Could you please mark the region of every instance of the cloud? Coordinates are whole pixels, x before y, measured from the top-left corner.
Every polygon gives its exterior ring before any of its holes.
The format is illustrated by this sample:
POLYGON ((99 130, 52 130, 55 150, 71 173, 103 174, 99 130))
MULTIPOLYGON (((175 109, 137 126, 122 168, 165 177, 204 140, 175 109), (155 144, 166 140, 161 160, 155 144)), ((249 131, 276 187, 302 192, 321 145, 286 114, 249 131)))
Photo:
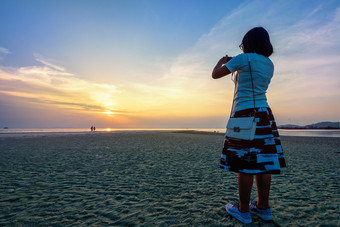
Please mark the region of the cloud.
POLYGON ((8 49, 5 48, 0 46, 0 60, 1 60, 7 55, 11 53, 8 49))
POLYGON ((340 7, 333 10, 335 11, 328 12, 328 18, 322 22, 317 19, 321 16, 313 14, 309 15, 294 24, 281 29, 275 31, 273 35, 276 37, 277 43, 277 48, 280 54, 290 54, 303 53, 307 54, 314 53, 318 53, 318 56, 333 54, 338 54, 340 46, 338 40, 339 35, 340 37, 340 7))
MULTIPOLYGON (((304 10, 300 10, 299 6, 291 11, 291 1, 248 1, 232 11, 213 26, 207 34, 202 34, 194 45, 181 54, 169 64, 169 68, 164 73, 149 84, 143 83, 130 84, 139 92, 142 103, 158 103, 159 107, 170 106, 180 112, 193 115, 218 116, 226 115, 231 107, 234 85, 227 77, 220 80, 211 80, 211 72, 219 58, 227 54, 234 56, 241 53, 238 47, 246 31, 256 26, 263 26, 269 31, 275 51, 271 58, 275 65, 275 74, 268 92, 269 103, 275 108, 287 115, 295 113, 283 110, 280 105, 285 108, 298 109, 300 115, 310 119, 318 115, 317 111, 310 112, 316 106, 323 106, 323 111, 328 111, 327 119, 335 119, 339 113, 335 105, 323 105, 331 100, 335 100, 340 97, 340 78, 338 77, 340 57, 340 44, 338 40, 340 29, 340 12, 339 8, 329 11, 324 4, 315 4, 304 10), (295 16, 289 17, 282 15, 282 11, 288 11, 295 16), (323 18, 322 23, 316 18, 323 18), (305 110, 300 107, 305 104, 305 110)), ((280 111, 277 115, 282 116, 280 111)))
MULTIPOLYGON (((277 77, 273 80, 271 87, 271 91, 279 101, 306 98, 314 99, 319 97, 324 97, 325 101, 330 98, 340 98, 340 93, 339 89, 340 83, 339 73, 340 69, 340 45, 338 38, 340 35, 340 8, 336 8, 333 12, 328 12, 329 19, 322 23, 314 18, 320 17, 320 15, 313 15, 318 13, 319 7, 314 12, 312 17, 308 16, 294 24, 274 33, 277 41, 277 50, 273 58, 276 66, 276 73, 277 77)), ((318 105, 318 103, 313 104, 318 105)))
POLYGON ((9 95, 28 99, 32 102, 44 104, 51 104, 70 109, 74 109, 99 113, 115 113, 113 112, 124 113, 127 111, 119 110, 116 106, 114 95, 120 92, 117 87, 111 84, 94 82, 82 79, 71 73, 67 72, 65 68, 57 65, 49 59, 45 58, 41 55, 35 54, 36 60, 44 65, 42 66, 13 67, 0 66, 0 92, 9 95))
MULTIPOLYGON (((243 34, 240 34, 247 30, 247 26, 233 25, 233 22, 239 18, 244 18, 244 13, 251 9, 246 3, 244 3, 220 20, 216 25, 212 27, 208 33, 201 35, 193 46, 188 48, 169 64, 167 71, 160 76, 156 81, 152 81, 152 84, 161 96, 165 96, 163 103, 169 103, 180 112, 193 115, 206 115, 210 116, 218 114, 224 116, 232 101, 232 96, 234 87, 233 83, 229 82, 229 78, 225 78, 221 80, 213 80, 211 77, 212 70, 218 60, 228 52, 232 57, 241 51, 237 49, 243 34)), ((144 85, 138 87, 145 87, 145 91, 150 89, 144 85)))
MULTIPOLYGON (((100 83, 84 79, 80 76, 70 72, 56 61, 35 53, 36 64, 24 67, 8 67, 0 66, 0 92, 19 97, 24 97, 31 102, 53 105, 71 109, 97 113, 113 112, 122 114, 138 113, 138 117, 146 117, 152 118, 162 116, 170 117, 185 116, 227 116, 231 106, 234 86, 229 77, 218 80, 211 79, 211 72, 219 58, 226 54, 234 56, 242 52, 238 47, 246 31, 256 26, 263 26, 269 31, 275 52, 271 58, 275 65, 275 74, 268 92, 268 97, 271 104, 281 111, 280 106, 291 109, 298 108, 301 116, 312 116, 313 112, 308 113, 301 108, 301 104, 308 105, 306 109, 310 110, 340 96, 339 92, 340 80, 338 73, 340 69, 340 44, 338 40, 340 29, 340 8, 329 7, 331 3, 303 1, 246 1, 237 8, 230 11, 208 31, 197 38, 197 42, 187 48, 176 59, 159 57, 159 62, 152 61, 147 65, 143 62, 129 67, 112 76, 118 87, 109 83, 100 83)), ((322 110, 334 113, 334 108, 330 104, 322 110)), ((11 53, 6 49, 0 48, 0 56, 11 53)), ((297 114, 286 109, 279 113, 294 115, 297 114)), ((106 68, 92 68, 105 73, 106 68)))
POLYGON ((320 120, 320 116, 325 116, 325 120, 337 120, 339 111, 336 105, 329 104, 340 98, 340 78, 338 77, 340 57, 340 45, 338 41, 340 29, 340 13, 339 7, 329 11, 324 4, 313 4, 307 9, 301 11, 299 6, 291 8, 292 1, 248 1, 232 11, 215 24, 207 33, 200 36, 195 44, 187 49, 171 62, 167 62, 169 67, 156 76, 154 80, 125 84, 126 91, 135 93, 134 101, 138 104, 134 106, 138 111, 157 112, 158 116, 164 115, 179 116, 227 116, 231 108, 234 86, 229 77, 218 80, 211 80, 211 72, 219 58, 227 54, 234 56, 240 53, 239 45, 246 31, 256 26, 263 26, 269 31, 275 51, 271 58, 275 65, 275 73, 267 94, 269 103, 281 119, 292 119, 290 115, 303 116, 302 121, 306 120, 305 124, 310 123, 314 117, 320 120), (283 10, 295 15, 289 17, 282 15, 283 10), (314 110, 319 106, 321 110, 314 110), (294 114, 294 108, 298 112, 294 114), (318 18, 323 18, 321 22, 318 18))
POLYGON ((0 47, 0 53, 5 54, 10 54, 11 52, 7 49, 3 47, 0 47))
MULTIPOLYGON (((65 71, 65 68, 57 65, 55 63, 51 63, 55 61, 52 59, 47 58, 42 56, 42 55, 35 53, 32 55, 35 57, 36 61, 37 61, 48 67, 58 71, 58 72, 62 72, 65 71)), ((70 75, 72 75, 71 73, 70 75)))

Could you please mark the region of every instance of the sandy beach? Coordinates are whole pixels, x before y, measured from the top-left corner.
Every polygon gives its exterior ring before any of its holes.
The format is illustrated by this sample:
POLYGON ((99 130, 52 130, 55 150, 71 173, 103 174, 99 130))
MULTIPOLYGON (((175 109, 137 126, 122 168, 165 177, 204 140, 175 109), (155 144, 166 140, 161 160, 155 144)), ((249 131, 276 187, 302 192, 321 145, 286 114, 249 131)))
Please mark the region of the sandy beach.
MULTIPOLYGON (((176 133, 167 131, 131 132, 121 132, 66 134, 41 134, 14 136, 0 135, 0 226, 75 226, 80 225, 105 226, 242 226, 239 222, 226 213, 224 207, 226 203, 238 200, 236 173, 228 173, 219 168, 219 160, 224 139, 223 134, 211 133, 176 133)), ((340 173, 340 138, 310 137, 294 137, 284 136, 282 143, 288 167, 283 169, 281 175, 273 176, 271 200, 274 221, 265 222, 253 215, 253 226, 340 226, 340 173)), ((252 198, 256 199, 256 185, 253 186, 252 198)))

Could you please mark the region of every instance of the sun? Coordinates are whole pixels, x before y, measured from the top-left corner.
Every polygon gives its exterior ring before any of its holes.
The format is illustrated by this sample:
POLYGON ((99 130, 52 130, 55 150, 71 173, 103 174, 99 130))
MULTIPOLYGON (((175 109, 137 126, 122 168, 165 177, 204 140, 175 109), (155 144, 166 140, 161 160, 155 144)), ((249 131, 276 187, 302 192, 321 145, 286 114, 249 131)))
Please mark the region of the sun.
POLYGON ((113 111, 109 110, 105 110, 104 114, 109 115, 113 115, 115 113, 113 111))

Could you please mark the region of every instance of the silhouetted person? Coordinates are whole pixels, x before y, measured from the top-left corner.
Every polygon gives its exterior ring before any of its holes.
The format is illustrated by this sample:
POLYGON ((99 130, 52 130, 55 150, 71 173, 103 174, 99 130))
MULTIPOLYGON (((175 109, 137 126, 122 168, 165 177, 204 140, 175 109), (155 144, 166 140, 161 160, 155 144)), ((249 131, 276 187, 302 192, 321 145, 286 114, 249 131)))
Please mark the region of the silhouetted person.
POLYGON ((235 204, 227 204, 226 209, 228 213, 239 220, 244 223, 252 223, 250 212, 265 220, 272 220, 272 214, 269 205, 269 195, 271 180, 271 174, 280 174, 280 168, 286 166, 284 157, 276 124, 271 110, 267 102, 266 92, 274 72, 274 66, 269 57, 273 52, 273 48, 270 41, 269 35, 265 29, 261 27, 255 27, 246 33, 239 48, 244 52, 232 58, 227 56, 221 58, 213 70, 212 77, 216 79, 223 77, 231 73, 236 73, 234 79, 235 87, 234 100, 230 118, 253 117, 256 111, 256 127, 255 138, 251 140, 238 139, 226 136, 220 162, 220 167, 228 171, 232 171, 238 173, 239 198, 239 203, 235 204), (257 183, 258 197, 257 201, 250 203, 250 198, 254 174, 257 183), (252 98, 255 97, 255 105, 252 98))

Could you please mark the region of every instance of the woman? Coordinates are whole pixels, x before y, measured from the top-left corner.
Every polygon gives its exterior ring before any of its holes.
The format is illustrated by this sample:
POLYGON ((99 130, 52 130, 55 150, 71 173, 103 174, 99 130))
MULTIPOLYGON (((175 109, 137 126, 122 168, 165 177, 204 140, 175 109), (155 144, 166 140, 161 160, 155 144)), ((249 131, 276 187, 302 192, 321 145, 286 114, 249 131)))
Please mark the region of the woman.
POLYGON ((255 108, 257 125, 254 140, 245 140, 232 138, 226 136, 223 149, 220 163, 220 167, 228 171, 238 172, 239 198, 239 204, 227 204, 226 209, 228 213, 239 220, 244 223, 252 223, 250 213, 254 214, 265 220, 272 220, 272 214, 269 205, 269 195, 271 179, 271 174, 280 174, 280 168, 286 166, 278 132, 272 112, 267 102, 266 93, 274 71, 274 66, 272 62, 268 57, 274 52, 267 31, 261 27, 255 27, 246 33, 240 46, 243 53, 232 58, 227 56, 220 59, 214 69, 212 75, 213 79, 218 79, 236 71, 234 78, 235 86, 234 101, 230 117, 247 117, 254 116, 254 104, 253 97, 255 97, 255 108), (250 203, 250 198, 254 174, 257 183, 258 197, 257 201, 250 203))

